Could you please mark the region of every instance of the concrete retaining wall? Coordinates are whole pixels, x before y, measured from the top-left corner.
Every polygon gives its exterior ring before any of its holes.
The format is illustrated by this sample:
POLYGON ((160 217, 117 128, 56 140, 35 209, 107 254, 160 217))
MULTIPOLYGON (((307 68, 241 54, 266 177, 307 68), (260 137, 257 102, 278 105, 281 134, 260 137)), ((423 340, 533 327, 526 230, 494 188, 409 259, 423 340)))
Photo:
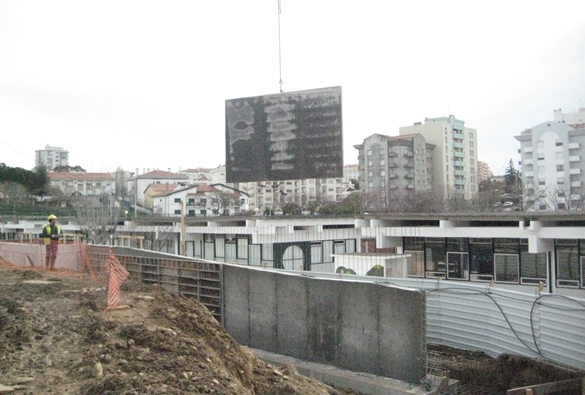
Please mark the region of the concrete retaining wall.
POLYGON ((224 264, 224 325, 228 331, 240 344, 313 362, 328 364, 353 371, 364 372, 417 384, 425 375, 426 359, 425 326, 425 294, 417 290, 356 281, 308 278, 301 275, 263 270, 224 264))

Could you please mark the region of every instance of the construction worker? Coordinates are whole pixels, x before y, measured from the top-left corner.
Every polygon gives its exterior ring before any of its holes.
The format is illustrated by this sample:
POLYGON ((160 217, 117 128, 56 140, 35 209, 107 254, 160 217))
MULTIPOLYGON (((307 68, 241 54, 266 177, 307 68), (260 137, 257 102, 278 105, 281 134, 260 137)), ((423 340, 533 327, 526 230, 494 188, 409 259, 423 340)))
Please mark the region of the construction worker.
POLYGON ((52 214, 48 216, 49 224, 44 227, 42 234, 46 248, 46 270, 54 270, 55 263, 58 251, 59 240, 63 238, 63 234, 59 225, 56 225, 57 217, 52 214))

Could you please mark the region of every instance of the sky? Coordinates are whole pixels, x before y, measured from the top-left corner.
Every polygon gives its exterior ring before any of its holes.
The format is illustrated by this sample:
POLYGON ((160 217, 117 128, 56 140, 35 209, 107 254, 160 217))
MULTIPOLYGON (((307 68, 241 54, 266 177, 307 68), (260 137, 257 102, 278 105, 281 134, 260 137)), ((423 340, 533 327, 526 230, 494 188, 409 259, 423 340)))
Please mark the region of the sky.
POLYGON ((585 106, 585 0, 531 1, 518 0, 494 1, 280 0, 266 0, 180 1, 119 0, 81 1, 50 0, 0 0, 0 162, 12 167, 34 168, 35 151, 50 145, 69 150, 69 164, 93 172, 155 169, 176 171, 199 167, 213 168, 225 163, 225 100, 240 98, 337 86, 342 88, 344 164, 358 164, 356 145, 372 134, 398 135, 400 127, 451 114, 478 132, 478 160, 487 162, 495 175, 502 174, 510 159, 519 163, 518 142, 513 138, 525 129, 553 119, 553 111, 573 112, 585 106))

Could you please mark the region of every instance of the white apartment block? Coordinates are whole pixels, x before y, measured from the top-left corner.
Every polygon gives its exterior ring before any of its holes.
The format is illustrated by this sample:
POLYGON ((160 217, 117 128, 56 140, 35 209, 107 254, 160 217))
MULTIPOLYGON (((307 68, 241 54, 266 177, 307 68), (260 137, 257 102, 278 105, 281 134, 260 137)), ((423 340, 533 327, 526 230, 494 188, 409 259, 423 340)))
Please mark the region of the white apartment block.
POLYGON ((451 196, 455 193, 467 199, 475 197, 478 191, 477 166, 477 130, 465 126, 465 122, 452 115, 446 117, 426 118, 424 123, 418 122, 411 126, 400 127, 399 135, 420 134, 425 138, 427 143, 435 145, 433 152, 432 175, 433 182, 437 187, 441 186, 446 197, 451 196))
POLYGON ((584 197, 583 186, 585 182, 585 166, 583 162, 585 155, 585 126, 574 116, 567 117, 568 123, 563 114, 559 114, 555 111, 556 122, 550 121, 538 125, 524 131, 519 135, 514 137, 520 142, 522 177, 525 199, 532 198, 535 202, 531 209, 540 210, 582 210, 584 197), (582 127, 571 126, 569 122, 574 125, 582 127))
POLYGON ((493 174, 489 166, 486 162, 478 161, 478 181, 482 181, 490 179, 493 175, 493 174))
POLYGON ((40 165, 45 166, 48 170, 52 170, 59 166, 64 166, 68 165, 69 152, 61 147, 53 147, 47 144, 44 150, 35 150, 35 167, 40 165))
POLYGON ((73 172, 48 172, 51 187, 55 187, 60 189, 64 195, 68 196, 77 195, 87 196, 114 195, 116 191, 116 179, 111 173, 95 173, 73 172))
POLYGON ((562 109, 554 110, 554 122, 564 123, 574 127, 581 127, 585 126, 585 108, 580 108, 577 112, 563 113, 562 109))
POLYGON ((393 191, 425 191, 432 188, 432 158, 434 145, 427 143, 425 138, 420 134, 396 136, 389 136, 378 134, 373 134, 365 139, 363 144, 353 146, 358 149, 360 190, 372 193, 379 193, 382 198, 391 196, 393 191))
POLYGON ((359 165, 357 164, 352 164, 348 165, 345 165, 343 169, 343 180, 349 184, 351 181, 349 180, 359 180, 359 165))
POLYGON ((278 210, 288 203, 293 203, 305 208, 310 202, 317 202, 321 203, 330 202, 337 202, 342 200, 348 195, 349 181, 344 181, 345 177, 343 178, 308 179, 271 181, 240 183, 236 183, 235 187, 249 195, 249 210, 261 213, 267 208, 278 210))

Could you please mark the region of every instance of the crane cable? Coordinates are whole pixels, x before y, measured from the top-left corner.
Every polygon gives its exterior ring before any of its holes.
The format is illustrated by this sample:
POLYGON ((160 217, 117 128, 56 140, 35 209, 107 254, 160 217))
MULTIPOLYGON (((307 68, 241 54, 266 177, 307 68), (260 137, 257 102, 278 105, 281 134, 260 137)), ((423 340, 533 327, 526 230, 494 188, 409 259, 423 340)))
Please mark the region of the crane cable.
POLYGON ((280 24, 281 4, 281 0, 277 0, 278 2, 278 35, 279 55, 279 75, 280 93, 284 92, 282 87, 283 83, 282 79, 281 62, 281 47, 280 28, 280 24))

